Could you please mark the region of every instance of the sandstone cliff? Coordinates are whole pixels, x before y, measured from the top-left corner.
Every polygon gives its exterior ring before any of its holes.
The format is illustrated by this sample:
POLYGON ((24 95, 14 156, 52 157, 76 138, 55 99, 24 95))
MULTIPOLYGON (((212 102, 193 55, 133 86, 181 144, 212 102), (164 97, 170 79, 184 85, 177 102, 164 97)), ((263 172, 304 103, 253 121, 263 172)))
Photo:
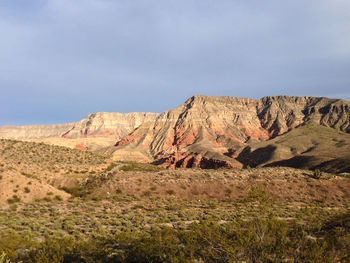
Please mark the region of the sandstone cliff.
POLYGON ((350 103, 343 100, 309 97, 271 96, 256 100, 254 99, 226 97, 194 96, 175 109, 167 111, 158 116, 154 123, 149 122, 141 125, 127 136, 117 142, 113 150, 113 159, 118 160, 133 160, 157 163, 167 167, 191 167, 195 166, 205 168, 230 167, 242 167, 243 163, 236 158, 245 146, 261 141, 266 141, 290 131, 309 122, 333 128, 346 133, 350 133, 350 103))
POLYGON ((0 127, 0 138, 13 139, 40 139, 52 137, 61 137, 75 139, 75 138, 96 137, 112 137, 117 140, 118 140, 132 131, 143 123, 153 122, 159 114, 155 113, 143 113, 139 112, 135 113, 114 113, 100 112, 98 113, 90 114, 80 122, 54 125, 41 125, 19 126, 6 126, 0 127))
POLYGON ((35 139, 61 136, 69 130, 74 127, 75 123, 65 123, 67 124, 45 125, 38 125, 16 126, 4 126, 0 127, 0 138, 7 139, 35 139))
POLYGON ((115 160, 150 162, 167 167, 198 167, 207 168, 256 166, 281 164, 290 166, 307 168, 340 166, 347 167, 344 163, 350 163, 350 102, 344 100, 312 97, 276 96, 269 96, 259 99, 227 97, 193 96, 177 108, 161 113, 94 113, 79 122, 58 125, 10 126, 0 127, 0 138, 21 139, 38 139, 46 143, 61 145, 82 150, 90 150, 109 155, 115 160))
POLYGON ((75 123, 73 127, 65 132, 62 136, 66 138, 91 137, 112 137, 118 140, 125 136, 131 132, 142 124, 146 124, 153 123, 156 118, 159 114, 157 113, 144 113, 140 112, 126 113, 116 113, 100 112, 98 113, 90 114, 84 119, 79 122, 75 123))

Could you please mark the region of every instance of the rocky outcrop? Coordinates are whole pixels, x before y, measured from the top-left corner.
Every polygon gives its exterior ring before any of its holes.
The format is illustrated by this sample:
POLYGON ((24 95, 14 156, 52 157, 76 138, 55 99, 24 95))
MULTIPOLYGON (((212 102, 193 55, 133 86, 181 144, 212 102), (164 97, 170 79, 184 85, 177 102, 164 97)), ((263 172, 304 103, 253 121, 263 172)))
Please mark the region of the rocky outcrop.
POLYGON ((0 127, 0 138, 7 139, 38 139, 52 137, 59 137, 74 127, 75 123, 65 123, 67 124, 47 125, 38 125, 16 126, 4 126, 0 127))
POLYGON ((156 118, 159 114, 157 113, 144 113, 140 112, 126 113, 116 113, 100 112, 98 113, 90 114, 84 119, 79 122, 74 124, 74 126, 63 134, 62 136, 66 138, 93 137, 113 137, 119 139, 125 136, 131 132, 136 128, 143 124, 153 123, 156 118))
POLYGON ((0 138, 13 139, 39 139, 53 137, 75 138, 90 137, 112 137, 118 140, 132 131, 143 123, 152 123, 159 114, 155 113, 112 113, 100 112, 98 113, 90 114, 80 122, 54 125, 42 125, 20 126, 6 126, 0 127, 0 138))
POLYGON ((167 167, 201 167, 206 168, 229 167, 241 167, 242 163, 236 160, 240 150, 250 143, 268 140, 288 132, 305 123, 312 121, 318 124, 334 128, 344 132, 350 132, 350 103, 346 101, 323 98, 309 97, 269 96, 258 100, 245 98, 198 96, 194 96, 177 108, 165 112, 158 116, 154 123, 144 123, 127 136, 117 142, 114 149, 113 158, 117 160, 128 160, 128 156, 138 156, 138 160, 157 163, 167 167))

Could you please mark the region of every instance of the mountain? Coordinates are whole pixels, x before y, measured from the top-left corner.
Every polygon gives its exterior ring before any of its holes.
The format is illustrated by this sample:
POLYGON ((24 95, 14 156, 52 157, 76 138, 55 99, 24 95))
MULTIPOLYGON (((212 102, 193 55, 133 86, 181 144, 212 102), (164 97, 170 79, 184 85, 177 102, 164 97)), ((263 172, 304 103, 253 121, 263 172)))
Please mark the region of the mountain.
POLYGON ((124 113, 119 113, 100 112, 96 113, 90 114, 87 117, 78 122, 52 125, 39 125, 17 126, 6 126, 0 127, 0 137, 8 139, 39 139, 53 137, 61 137, 75 139, 73 138, 88 137, 112 137, 118 140, 132 131, 144 122, 153 122, 159 114, 157 113, 144 113, 140 112, 124 113))
POLYGON ((241 98, 225 96, 219 97, 197 95, 190 98, 177 108, 161 113, 109 113, 103 112, 91 114, 79 122, 55 125, 11 126, 0 127, 0 137, 5 138, 37 141, 84 150, 91 150, 110 157, 114 160, 133 161, 153 163, 166 167, 237 168, 263 166, 290 166, 300 168, 323 169, 328 171, 347 172, 350 168, 350 102, 344 100, 319 97, 271 96, 259 99, 241 98))
POLYGON ((61 136, 68 131, 74 127, 75 123, 65 123, 67 124, 44 125, 37 125, 15 126, 4 126, 0 127, 0 138, 9 139, 36 139, 52 137, 57 137, 61 136))
MULTIPOLYGON (((130 160, 156 163, 166 167, 198 167, 207 168, 257 166, 290 159, 307 151, 311 157, 327 162, 342 157, 349 161, 343 149, 350 149, 350 103, 344 100, 313 97, 270 96, 259 99, 255 99, 228 97, 194 96, 176 108, 162 113, 152 122, 145 123, 141 125, 128 135, 116 142, 115 146, 108 150, 115 160, 130 160), (327 158, 319 158, 322 152, 316 149, 327 148, 336 154, 327 156, 323 151, 322 155, 327 158), (298 145, 302 145, 307 148, 303 151, 298 145), (308 131, 305 135, 300 138, 299 134, 308 131), (282 138, 290 143, 281 143, 282 138), (311 142, 304 145, 304 141, 311 142), (327 145, 322 148, 318 145, 327 145), (335 136, 327 136, 331 133, 335 136), (273 147, 268 143, 274 143, 273 147), (277 151, 282 153, 276 155, 277 151), (261 161, 257 161, 260 157, 261 161)), ((315 162, 312 167, 318 166, 315 162)))

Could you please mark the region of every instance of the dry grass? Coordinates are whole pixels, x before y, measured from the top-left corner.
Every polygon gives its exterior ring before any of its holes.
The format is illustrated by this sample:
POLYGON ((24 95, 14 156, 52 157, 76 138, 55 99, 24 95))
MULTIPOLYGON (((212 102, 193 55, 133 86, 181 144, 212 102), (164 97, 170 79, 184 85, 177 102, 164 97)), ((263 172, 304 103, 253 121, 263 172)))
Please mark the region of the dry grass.
POLYGON ((57 186, 70 185, 76 185, 89 174, 95 174, 104 171, 108 165, 105 158, 101 157, 89 152, 83 152, 63 147, 48 145, 41 143, 25 142, 13 140, 2 140, 0 142, 0 174, 1 178, 0 191, 0 203, 7 204, 14 193, 21 196, 20 200, 24 202, 30 202, 39 199, 45 198, 47 192, 52 192, 63 199, 67 199, 70 195, 56 188, 57 186))
POLYGON ((211 220, 219 222, 230 222, 238 218, 248 219, 258 217, 261 210, 259 204, 264 203, 280 218, 287 220, 298 217, 306 212, 311 218, 314 213, 307 207, 318 210, 317 216, 327 216, 334 211, 343 211, 348 209, 350 198, 350 178, 336 176, 332 174, 323 173, 319 179, 315 179, 312 171, 281 167, 234 170, 215 170, 185 169, 167 170, 151 165, 132 163, 113 163, 102 157, 93 154, 50 145, 6 140, 0 140, 0 236, 9 232, 41 240, 47 236, 98 237, 122 232, 141 231, 167 226, 183 229, 193 222, 204 220, 211 220), (64 191, 57 188, 64 185, 64 191))
POLYGON ((264 168, 237 170, 213 170, 187 169, 165 170, 157 172, 128 171, 128 172, 119 171, 104 177, 90 177, 82 188, 88 189, 87 197, 94 197, 105 198, 114 196, 119 190, 124 194, 133 195, 139 198, 151 197, 166 198, 172 196, 181 199, 200 200, 237 201, 247 194, 248 190, 253 186, 262 185, 274 199, 280 202, 297 203, 302 203, 317 202, 332 205, 344 205, 349 202, 350 186, 350 179, 341 177, 331 174, 323 173, 320 179, 315 179, 312 171, 280 167, 273 168, 264 168))

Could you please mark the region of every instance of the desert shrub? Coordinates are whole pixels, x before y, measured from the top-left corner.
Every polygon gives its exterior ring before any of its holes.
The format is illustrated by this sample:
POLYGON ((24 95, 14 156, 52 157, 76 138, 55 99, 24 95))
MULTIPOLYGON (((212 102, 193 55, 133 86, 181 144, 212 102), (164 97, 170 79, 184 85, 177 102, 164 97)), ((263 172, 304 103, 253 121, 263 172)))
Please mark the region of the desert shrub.
MULTIPOLYGON (((41 243, 13 234, 2 236, 0 231, 0 256, 3 251, 12 262, 89 262, 211 262, 347 262, 350 250, 350 212, 346 211, 328 218, 318 217, 319 222, 313 225, 306 225, 304 219, 291 221, 281 220, 271 214, 261 213, 259 218, 245 217, 241 219, 237 218, 230 223, 220 224, 214 221, 206 220, 179 228, 163 227, 145 231, 135 231, 135 224, 143 223, 135 213, 130 211, 129 216, 130 220, 119 219, 114 222, 124 227, 124 232, 118 232, 114 235, 108 235, 102 231, 102 225, 95 221, 90 223, 95 229, 92 233, 93 238, 88 238, 48 237, 41 243)), ((77 221, 73 217, 62 222, 62 229, 76 233, 81 230, 75 228, 77 221)), ((316 213, 313 209, 304 213, 316 213)))
POLYGON ((54 239, 48 238, 50 239, 47 239, 29 252, 28 258, 28 262, 31 263, 38 263, 36 262, 45 263, 59 263, 64 262, 64 257, 66 253, 69 253, 72 245, 70 244, 72 243, 71 239, 54 239))
MULTIPOLYGON (((141 262, 139 263, 148 262, 191 262, 185 257, 185 252, 181 244, 181 240, 178 235, 177 231, 171 228, 167 227, 165 229, 153 231, 151 234, 144 234, 139 237, 132 237, 133 240, 131 244, 130 248, 125 251, 126 253, 124 260, 124 262, 141 262)), ((125 249, 127 244, 128 243, 124 243, 125 249)))
POLYGON ((129 162, 131 163, 127 163, 122 167, 121 168, 122 171, 135 171, 152 172, 157 172, 162 170, 165 168, 162 168, 162 167, 150 164, 141 163, 129 162))
POLYGON ((20 202, 20 198, 16 195, 13 195, 12 198, 7 199, 7 202, 10 204, 17 203, 15 202, 20 202))
POLYGON ((233 191, 231 190, 233 189, 227 188, 225 190, 225 194, 227 195, 231 195, 233 191))
POLYGON ((12 233, 1 233, 0 236, 0 255, 7 255, 3 257, 4 261, 9 260, 12 262, 18 262, 18 258, 19 259, 23 256, 22 253, 31 247, 31 246, 36 243, 18 234, 12 233))
POLYGON ((59 195, 55 195, 54 199, 57 201, 61 201, 64 199, 59 195))
POLYGON ((268 193, 263 185, 261 185, 253 186, 255 185, 251 186, 244 199, 244 201, 249 202, 249 201, 268 202, 271 200, 271 197, 269 193, 268 193))
POLYGON ((24 190, 25 193, 30 193, 30 189, 27 187, 25 187, 24 190))
POLYGON ((312 176, 314 179, 320 179, 322 177, 322 173, 319 169, 315 169, 312 176))
POLYGON ((150 191, 144 191, 142 194, 142 196, 147 197, 151 196, 152 194, 152 192, 150 191))
POLYGON ((6 252, 2 252, 2 254, 0 254, 0 263, 10 263, 10 261, 7 257, 5 253, 6 252))
POLYGON ((168 189, 170 190, 166 190, 166 193, 169 195, 174 195, 175 193, 176 192, 172 189, 168 189))
POLYGON ((71 188, 65 187, 60 187, 59 189, 64 191, 70 194, 75 197, 82 197, 86 196, 86 190, 82 187, 69 187, 71 188))

